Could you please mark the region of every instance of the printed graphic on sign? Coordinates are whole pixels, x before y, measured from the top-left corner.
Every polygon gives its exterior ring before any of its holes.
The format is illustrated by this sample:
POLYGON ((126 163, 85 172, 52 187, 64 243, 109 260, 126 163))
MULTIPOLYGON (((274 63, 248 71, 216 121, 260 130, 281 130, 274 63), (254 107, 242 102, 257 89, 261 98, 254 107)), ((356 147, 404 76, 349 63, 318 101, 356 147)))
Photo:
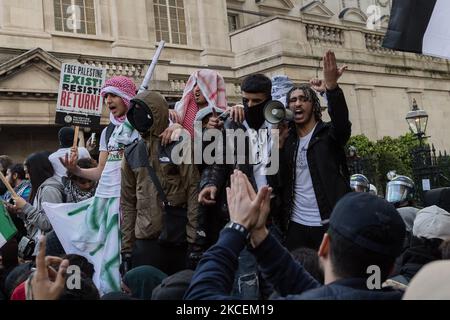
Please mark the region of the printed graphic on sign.
POLYGON ((68 126, 72 125, 74 126, 91 127, 99 125, 102 112, 102 100, 100 95, 100 91, 105 81, 106 73, 105 69, 82 65, 66 63, 62 65, 60 83, 56 111, 56 123, 68 126))

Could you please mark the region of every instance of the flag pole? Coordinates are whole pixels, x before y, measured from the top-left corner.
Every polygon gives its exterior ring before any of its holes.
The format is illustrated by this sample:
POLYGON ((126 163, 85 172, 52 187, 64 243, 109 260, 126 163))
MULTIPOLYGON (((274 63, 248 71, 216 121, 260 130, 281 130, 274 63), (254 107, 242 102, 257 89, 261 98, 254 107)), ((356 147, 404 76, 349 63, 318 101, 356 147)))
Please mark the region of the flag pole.
POLYGON ((162 51, 165 45, 165 41, 161 40, 152 60, 152 61, 149 67, 142 83, 139 89, 138 93, 140 93, 144 91, 149 89, 149 84, 151 79, 153 75, 154 70, 158 61, 162 51))

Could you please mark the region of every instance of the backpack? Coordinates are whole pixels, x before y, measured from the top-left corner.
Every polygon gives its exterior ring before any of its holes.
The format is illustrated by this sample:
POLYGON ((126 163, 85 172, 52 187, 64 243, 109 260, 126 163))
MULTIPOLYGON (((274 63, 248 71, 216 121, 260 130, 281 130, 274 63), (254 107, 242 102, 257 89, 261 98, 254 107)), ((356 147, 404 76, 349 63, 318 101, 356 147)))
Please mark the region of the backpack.
POLYGON ((109 142, 110 139, 114 131, 115 127, 116 126, 112 123, 110 123, 107 127, 105 136, 106 146, 108 146, 109 142))

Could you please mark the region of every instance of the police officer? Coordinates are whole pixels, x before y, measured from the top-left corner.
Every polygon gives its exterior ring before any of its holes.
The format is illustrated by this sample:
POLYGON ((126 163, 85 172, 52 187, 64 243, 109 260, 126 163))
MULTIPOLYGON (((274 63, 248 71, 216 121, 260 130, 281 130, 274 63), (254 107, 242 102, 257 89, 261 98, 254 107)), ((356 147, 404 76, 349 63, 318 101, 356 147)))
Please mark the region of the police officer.
POLYGON ((355 174, 351 176, 350 181, 350 186, 354 192, 369 192, 370 188, 370 183, 366 176, 365 176, 361 174, 355 174))
POLYGON ((414 196, 415 192, 415 186, 414 181, 410 178, 406 176, 402 175, 396 175, 387 183, 386 194, 386 200, 394 205, 398 208, 408 206, 412 206, 414 196))

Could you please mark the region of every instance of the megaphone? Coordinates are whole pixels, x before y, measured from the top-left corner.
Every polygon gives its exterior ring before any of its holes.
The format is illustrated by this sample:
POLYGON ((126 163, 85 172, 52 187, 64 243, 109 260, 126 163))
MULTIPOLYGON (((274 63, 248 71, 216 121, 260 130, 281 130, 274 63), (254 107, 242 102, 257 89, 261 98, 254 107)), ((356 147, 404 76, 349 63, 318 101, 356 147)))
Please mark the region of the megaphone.
POLYGON ((293 120, 294 116, 292 111, 284 107, 284 106, 281 102, 276 100, 273 100, 268 102, 264 108, 264 116, 265 120, 272 124, 277 124, 285 120, 289 121, 293 120))

